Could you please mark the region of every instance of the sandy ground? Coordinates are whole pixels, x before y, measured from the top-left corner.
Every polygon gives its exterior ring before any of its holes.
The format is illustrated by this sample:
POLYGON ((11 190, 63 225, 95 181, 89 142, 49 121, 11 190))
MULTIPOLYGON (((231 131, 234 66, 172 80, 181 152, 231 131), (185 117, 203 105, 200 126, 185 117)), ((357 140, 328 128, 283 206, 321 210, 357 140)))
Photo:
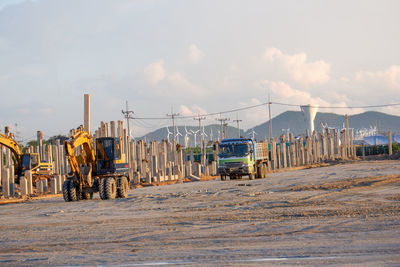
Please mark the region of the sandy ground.
POLYGON ((138 265, 238 265, 338 265, 345 264, 400 266, 400 160, 364 162, 270 174, 266 179, 250 181, 246 179, 241 180, 196 182, 156 187, 147 187, 131 190, 128 198, 109 201, 101 201, 96 194, 94 200, 66 203, 60 196, 26 203, 0 205, 0 265, 138 265))

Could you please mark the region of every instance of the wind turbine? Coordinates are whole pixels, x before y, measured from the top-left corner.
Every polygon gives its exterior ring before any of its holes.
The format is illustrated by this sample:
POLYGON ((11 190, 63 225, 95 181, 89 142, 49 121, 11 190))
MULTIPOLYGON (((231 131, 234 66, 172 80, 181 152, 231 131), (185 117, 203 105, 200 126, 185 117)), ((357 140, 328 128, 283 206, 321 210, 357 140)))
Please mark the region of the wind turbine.
POLYGON ((175 138, 176 136, 177 144, 179 144, 179 136, 183 136, 182 135, 179 131, 179 127, 175 128, 177 129, 177 132, 175 138))
POLYGON ((185 132, 184 143, 185 147, 188 147, 189 141, 189 135, 193 134, 191 133, 187 130, 186 125, 184 126, 185 132))
POLYGON ((251 136, 252 134, 252 139, 255 140, 255 135, 259 135, 254 131, 254 128, 253 128, 250 134, 251 136))
POLYGON ((172 131, 171 133, 168 127, 166 127, 167 131, 167 141, 170 142, 170 135, 172 135, 172 131))
POLYGON ((132 133, 133 129, 130 129, 130 131, 129 135, 132 140, 136 141, 135 137, 132 135, 132 133))
POLYGON ((197 142, 196 138, 197 134, 199 131, 199 130, 196 131, 190 130, 194 136, 194 146, 196 147, 197 146, 197 142))

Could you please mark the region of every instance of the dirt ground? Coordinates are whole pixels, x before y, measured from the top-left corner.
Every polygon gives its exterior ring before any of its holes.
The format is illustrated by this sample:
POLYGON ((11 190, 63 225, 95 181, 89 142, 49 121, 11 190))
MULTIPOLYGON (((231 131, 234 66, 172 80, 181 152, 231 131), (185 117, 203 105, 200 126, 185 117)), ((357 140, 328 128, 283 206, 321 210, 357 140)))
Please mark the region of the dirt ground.
POLYGON ((128 198, 102 202, 97 194, 93 200, 67 203, 60 197, 48 198, 25 203, 0 205, 0 265, 127 265, 131 266, 154 265, 255 265, 339 265, 344 264, 367 265, 400 265, 400 160, 361 162, 270 174, 266 179, 249 181, 248 179, 227 181, 214 180, 154 187, 145 187, 131 190, 128 198))

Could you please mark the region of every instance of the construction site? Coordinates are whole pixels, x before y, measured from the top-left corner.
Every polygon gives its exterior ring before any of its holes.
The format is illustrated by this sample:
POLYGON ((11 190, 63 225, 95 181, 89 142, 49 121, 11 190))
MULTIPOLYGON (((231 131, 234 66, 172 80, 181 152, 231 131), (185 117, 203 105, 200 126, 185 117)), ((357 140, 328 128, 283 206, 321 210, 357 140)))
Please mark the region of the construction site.
POLYGON ((392 151, 392 134, 388 134, 390 143, 388 153, 379 159, 357 154, 352 130, 348 125, 341 131, 327 129, 319 134, 313 128, 316 108, 304 106, 308 127, 307 133, 299 137, 283 134, 276 140, 272 138, 260 141, 244 138, 228 138, 210 144, 211 152, 207 153, 206 142, 202 141, 200 154, 196 155, 174 139, 150 142, 131 140, 123 120, 100 123, 94 132, 90 133, 90 95, 86 94, 83 101, 84 111, 82 125, 70 131, 69 136, 62 144, 59 139, 53 144, 43 144, 41 131, 37 131, 37 146, 23 147, 14 140, 8 126, 0 137, 3 159, 1 163, 0 236, 0 264, 9 266, 32 265, 109 265, 129 263, 135 265, 217 265, 229 263, 235 265, 296 264, 305 265, 385 263, 390 265, 400 262, 398 234, 400 229, 400 165, 392 151), (248 161, 239 161, 236 153, 251 155, 248 161))

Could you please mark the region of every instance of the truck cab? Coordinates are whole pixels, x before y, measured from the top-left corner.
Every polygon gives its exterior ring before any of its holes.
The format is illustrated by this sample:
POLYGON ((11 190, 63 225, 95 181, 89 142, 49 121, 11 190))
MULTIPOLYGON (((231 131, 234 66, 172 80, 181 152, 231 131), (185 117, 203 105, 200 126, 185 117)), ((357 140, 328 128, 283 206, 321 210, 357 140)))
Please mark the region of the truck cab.
POLYGON ((254 143, 252 139, 244 138, 238 138, 234 139, 223 139, 219 145, 219 151, 218 172, 220 175, 222 180, 226 180, 226 176, 230 176, 231 179, 241 178, 241 176, 247 175, 251 175, 254 171, 253 169, 255 157, 254 152, 254 143))

